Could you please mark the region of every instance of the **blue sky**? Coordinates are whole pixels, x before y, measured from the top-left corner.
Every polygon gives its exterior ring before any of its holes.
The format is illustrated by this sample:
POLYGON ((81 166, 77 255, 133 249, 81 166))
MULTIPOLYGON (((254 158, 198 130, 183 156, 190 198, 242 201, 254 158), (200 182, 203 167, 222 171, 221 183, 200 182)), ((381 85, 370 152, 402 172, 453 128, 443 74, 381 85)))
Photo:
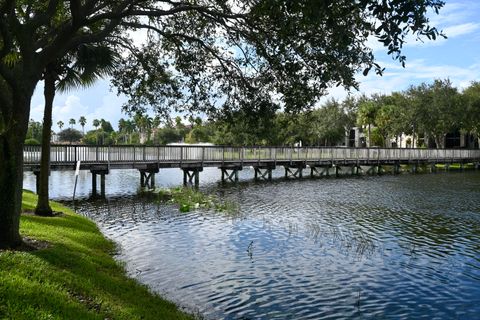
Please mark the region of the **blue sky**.
MULTIPOLYGON (((360 84, 360 91, 353 94, 389 93, 393 91, 401 91, 406 89, 410 86, 439 79, 449 78, 455 86, 461 89, 466 87, 473 81, 480 81, 480 18, 480 1, 475 0, 459 1, 452 1, 446 0, 446 4, 439 15, 431 15, 431 24, 444 31, 448 38, 422 42, 417 41, 413 38, 409 39, 404 48, 404 53, 407 57, 406 67, 402 68, 398 63, 385 54, 380 43, 371 40, 371 45, 380 64, 386 68, 384 75, 380 77, 371 72, 367 77, 359 74, 357 78, 360 84)), ((92 120, 103 118, 110 121, 116 129, 119 118, 125 117, 121 111, 121 106, 125 101, 125 97, 118 97, 115 93, 110 91, 110 86, 108 80, 98 80, 95 85, 87 89, 74 90, 63 94, 57 94, 54 102, 53 119, 53 130, 58 132, 57 121, 62 120, 66 125, 71 117, 78 121, 80 116, 85 116, 88 123, 85 129, 93 129, 92 120)), ((43 86, 40 82, 32 100, 30 117, 38 121, 42 121, 43 113, 43 86)), ((342 99, 348 94, 343 88, 331 88, 328 98, 342 99)))

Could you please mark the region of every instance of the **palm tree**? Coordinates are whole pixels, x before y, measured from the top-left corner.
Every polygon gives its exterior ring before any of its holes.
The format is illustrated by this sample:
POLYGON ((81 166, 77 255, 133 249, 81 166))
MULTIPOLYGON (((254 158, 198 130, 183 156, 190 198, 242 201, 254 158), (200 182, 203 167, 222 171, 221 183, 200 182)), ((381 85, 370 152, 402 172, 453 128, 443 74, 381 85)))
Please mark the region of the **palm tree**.
POLYGON ((64 122, 60 120, 60 121, 57 122, 57 124, 60 130, 62 130, 63 125, 64 127, 64 122))
POLYGON ((156 140, 157 133, 157 129, 158 129, 161 123, 161 120, 159 116, 158 115, 154 117, 152 123, 152 127, 154 131, 153 132, 153 137, 154 143, 158 143, 154 140, 156 140))
POLYGON ((94 119, 92 123, 94 127, 98 130, 98 128, 100 125, 100 120, 96 119, 94 119))
POLYGON ((153 121, 153 119, 147 115, 143 115, 139 113, 137 113, 134 117, 134 121, 140 132, 141 140, 143 140, 143 144, 144 143, 151 139, 150 138, 151 129, 153 121))
POLYGON ((70 127, 71 125, 71 129, 73 129, 73 127, 76 123, 75 119, 71 118, 69 121, 70 127))
POLYGON ((364 102, 359 105, 358 116, 358 123, 361 125, 367 125, 368 127, 368 147, 372 146, 371 145, 371 125, 374 124, 377 112, 378 112, 378 108, 376 104, 372 101, 368 101, 364 102))
POLYGON ((96 129, 96 143, 98 146, 98 128, 101 124, 100 120, 96 119, 93 120, 93 125, 96 129))
MULTIPOLYGON (((44 91, 45 102, 44 117, 42 137, 42 147, 39 179, 38 200, 35 210, 35 214, 40 215, 51 216, 53 213, 49 203, 49 190, 48 186, 49 178, 50 156, 50 146, 53 102, 56 89, 62 91, 66 91, 70 88, 92 85, 96 78, 110 74, 114 69, 116 61, 116 55, 111 47, 103 45, 85 45, 78 46, 75 52, 67 53, 63 58, 53 62, 46 67, 44 71, 44 80, 45 84, 44 91)), ((61 129, 65 123, 60 121, 57 123, 61 129)), ((69 123, 73 126, 75 123, 75 119, 70 119, 69 123)))
POLYGON ((118 122, 118 126, 119 132, 123 132, 125 129, 125 121, 126 123, 125 119, 121 118, 118 122))
POLYGON ((81 116, 78 121, 82 128, 83 135, 84 133, 85 135, 84 128, 87 122, 86 118, 83 116, 81 116))
POLYGON ((129 137, 129 142, 131 145, 132 141, 132 133, 136 131, 136 126, 134 121, 130 120, 126 120, 125 123, 125 130, 127 133, 129 137))
POLYGON ((146 142, 149 142, 151 138, 152 129, 153 125, 153 118, 148 116, 149 115, 145 115, 144 117, 144 121, 145 129, 147 135, 146 138, 146 142))
POLYGON ((123 134, 124 140, 125 145, 127 142, 127 132, 126 134, 127 128, 127 121, 125 119, 121 118, 118 123, 118 125, 119 133, 123 134))

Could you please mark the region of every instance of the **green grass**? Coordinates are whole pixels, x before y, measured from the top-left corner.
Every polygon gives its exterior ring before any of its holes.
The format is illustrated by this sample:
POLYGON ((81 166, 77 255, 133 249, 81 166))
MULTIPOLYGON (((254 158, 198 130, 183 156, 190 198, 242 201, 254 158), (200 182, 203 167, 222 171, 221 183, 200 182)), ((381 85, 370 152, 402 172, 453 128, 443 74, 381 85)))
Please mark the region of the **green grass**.
MULTIPOLYGON (((21 235, 44 244, 46 248, 33 251, 0 251, 0 319, 192 319, 192 317, 178 310, 175 305, 148 291, 147 287, 127 277, 124 268, 111 257, 115 250, 115 245, 104 237, 93 222, 76 214, 69 209, 52 202, 52 210, 65 213, 55 217, 40 217, 32 215, 21 215, 21 235)), ((36 195, 24 191, 23 206, 25 210, 34 209, 36 202, 36 195)))

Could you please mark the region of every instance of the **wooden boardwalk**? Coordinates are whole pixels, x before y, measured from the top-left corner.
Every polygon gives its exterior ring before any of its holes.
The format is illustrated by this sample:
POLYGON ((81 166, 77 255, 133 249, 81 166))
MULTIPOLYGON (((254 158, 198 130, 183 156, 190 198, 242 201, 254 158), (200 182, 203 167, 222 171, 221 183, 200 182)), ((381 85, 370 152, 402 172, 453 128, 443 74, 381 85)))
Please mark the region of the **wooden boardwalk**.
MULTIPOLYGON (((98 146, 76 145, 52 145, 51 150, 51 170, 75 170, 77 162, 81 161, 80 170, 89 170, 93 174, 91 186, 96 187, 96 174, 101 175, 103 188, 105 176, 111 169, 138 169, 141 175, 141 186, 154 187, 154 175, 162 168, 181 168, 184 172, 184 185, 190 182, 198 185, 199 173, 206 167, 216 167, 222 170, 222 179, 238 180, 238 171, 247 166, 255 168, 255 178, 271 179, 272 170, 279 166, 285 167, 285 177, 302 177, 302 171, 309 167, 311 176, 328 174, 330 168, 338 168, 348 166, 353 172, 363 166, 378 168, 386 165, 393 166, 395 172, 401 165, 408 164, 414 166, 459 163, 474 163, 477 168, 480 162, 480 149, 414 149, 392 148, 299 147, 239 147, 217 146, 190 146, 186 145, 174 146, 98 146)), ((41 152, 41 146, 24 146, 24 170, 38 172, 41 152)))
MULTIPOLYGON (((168 168, 175 167, 180 168, 192 166, 207 167, 219 167, 231 165, 250 166, 266 164, 285 165, 301 162, 308 166, 331 164, 359 164, 357 165, 425 163, 463 163, 480 161, 480 150, 460 149, 416 149, 384 148, 357 148, 305 147, 301 148, 283 147, 235 147, 201 146, 98 146, 76 145, 52 145, 51 150, 51 170, 74 170, 77 162, 82 161, 81 169, 88 170, 97 165, 106 165, 111 169, 129 168, 136 169, 145 165, 158 165, 158 168, 168 168)), ((35 170, 40 162, 41 146, 24 146, 24 170, 35 170)))

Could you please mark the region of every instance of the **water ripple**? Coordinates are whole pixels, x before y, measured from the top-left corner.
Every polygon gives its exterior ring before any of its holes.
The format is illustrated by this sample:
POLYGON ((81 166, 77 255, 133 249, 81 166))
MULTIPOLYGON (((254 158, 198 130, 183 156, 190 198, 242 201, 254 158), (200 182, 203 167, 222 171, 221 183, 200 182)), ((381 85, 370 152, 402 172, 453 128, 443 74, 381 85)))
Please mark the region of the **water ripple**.
POLYGON ((456 318, 475 319, 480 312, 480 174, 476 173, 411 175, 333 179, 278 180, 271 183, 250 183, 205 188, 240 204, 240 215, 236 217, 210 212, 180 213, 174 206, 160 205, 144 198, 124 197, 102 202, 81 202, 78 209, 96 221, 105 234, 120 244, 119 259, 125 262, 130 274, 148 285, 154 290, 192 311, 199 312, 207 319, 321 319, 356 318, 434 319, 456 318))

